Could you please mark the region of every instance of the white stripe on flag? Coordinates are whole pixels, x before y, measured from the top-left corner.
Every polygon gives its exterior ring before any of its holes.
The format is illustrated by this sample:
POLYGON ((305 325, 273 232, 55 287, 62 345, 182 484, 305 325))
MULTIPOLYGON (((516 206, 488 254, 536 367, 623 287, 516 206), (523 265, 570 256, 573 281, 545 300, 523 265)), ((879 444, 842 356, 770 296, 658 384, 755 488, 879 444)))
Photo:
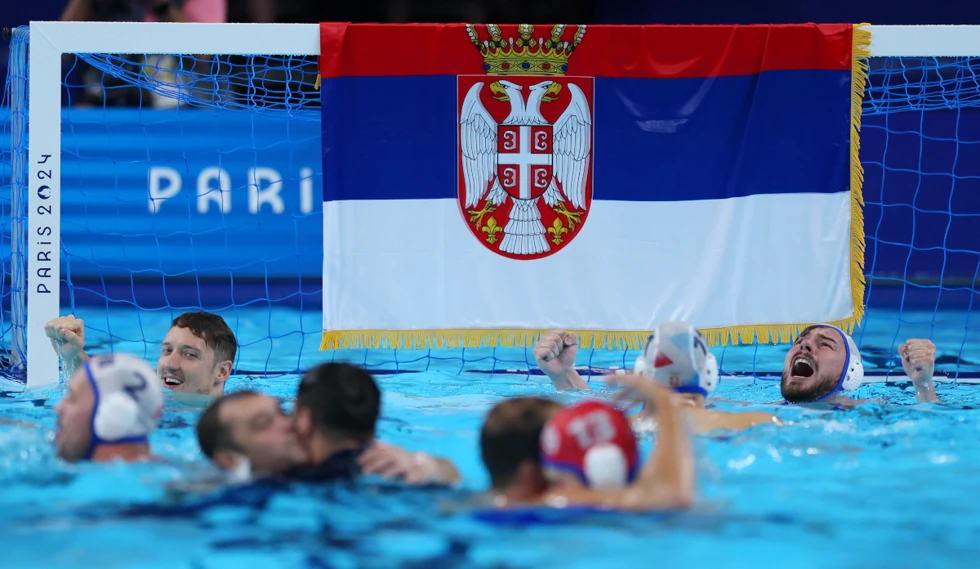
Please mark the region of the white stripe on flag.
POLYGON ((615 331, 643 331, 665 320, 682 319, 704 328, 768 324, 791 324, 842 319, 852 316, 850 285, 850 195, 845 192, 833 194, 786 194, 687 202, 629 202, 595 201, 580 234, 562 252, 536 261, 516 261, 488 251, 465 226, 456 200, 338 201, 324 203, 324 331, 516 328, 544 329, 561 327, 615 331))

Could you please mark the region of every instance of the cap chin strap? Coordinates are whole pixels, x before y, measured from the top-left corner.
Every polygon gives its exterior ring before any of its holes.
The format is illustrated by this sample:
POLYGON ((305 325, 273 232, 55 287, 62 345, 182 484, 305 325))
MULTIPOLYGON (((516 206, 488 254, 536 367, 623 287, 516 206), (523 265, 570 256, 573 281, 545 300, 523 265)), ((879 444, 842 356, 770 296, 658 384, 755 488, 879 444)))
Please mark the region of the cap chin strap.
POLYGON ((687 394, 691 393, 696 394, 707 397, 708 391, 699 385, 691 385, 689 386, 680 386, 672 389, 677 393, 682 394, 687 394))

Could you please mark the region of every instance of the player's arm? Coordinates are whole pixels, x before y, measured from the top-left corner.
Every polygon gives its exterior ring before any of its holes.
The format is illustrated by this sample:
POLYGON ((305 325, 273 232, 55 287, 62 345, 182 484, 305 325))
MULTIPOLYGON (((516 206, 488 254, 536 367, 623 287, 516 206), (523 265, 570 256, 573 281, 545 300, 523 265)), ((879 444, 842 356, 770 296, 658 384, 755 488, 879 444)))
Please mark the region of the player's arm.
POLYGON ((616 398, 636 403, 641 402, 654 411, 653 416, 658 426, 658 440, 653 452, 633 483, 625 488, 610 490, 593 490, 586 488, 551 492, 546 499, 549 504, 557 506, 569 504, 590 505, 621 510, 663 510, 689 508, 694 498, 694 460, 692 446, 680 412, 671 401, 671 392, 646 378, 635 374, 606 376, 609 385, 618 385, 623 388, 616 398))
POLYGON ((935 365, 936 347, 929 339, 909 339, 904 344, 899 346, 899 352, 901 356, 903 368, 908 377, 912 380, 918 402, 939 402, 932 379, 935 365))
POLYGON ((563 330, 553 330, 541 336, 533 351, 535 359, 539 367, 549 378, 558 390, 590 390, 589 386, 574 368, 578 345, 578 337, 576 333, 563 330))
POLYGON ((71 315, 51 320, 45 326, 45 332, 61 361, 66 375, 71 376, 81 363, 89 358, 83 349, 85 333, 83 321, 71 315))
POLYGON ((779 426, 784 425, 777 417, 769 413, 758 411, 733 412, 699 409, 691 409, 687 411, 689 424, 696 433, 702 434, 721 429, 739 431, 763 424, 775 424, 779 426))
POLYGON ((380 475, 385 478, 400 480, 408 484, 419 485, 435 484, 440 485, 454 485, 462 481, 460 473, 454 464, 447 459, 420 452, 413 453, 396 446, 376 441, 358 459, 364 473, 380 475))

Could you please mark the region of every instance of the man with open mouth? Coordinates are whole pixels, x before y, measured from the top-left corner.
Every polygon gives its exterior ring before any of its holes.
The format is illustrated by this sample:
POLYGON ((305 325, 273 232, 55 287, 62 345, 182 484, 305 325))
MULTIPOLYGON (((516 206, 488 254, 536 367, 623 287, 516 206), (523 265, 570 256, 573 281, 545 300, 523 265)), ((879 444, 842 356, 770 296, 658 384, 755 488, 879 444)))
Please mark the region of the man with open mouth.
MULTIPOLYGON (((842 330, 829 324, 817 324, 804 329, 786 355, 781 377, 781 394, 787 404, 822 402, 841 405, 861 403, 844 393, 859 388, 864 378, 864 369, 860 353, 854 340, 842 330)), ((577 334, 563 330, 553 330, 542 336, 534 351, 537 363, 559 390, 590 390, 589 385, 574 368, 577 349, 577 334)), ((935 345, 927 339, 910 339, 899 347, 903 368, 915 388, 918 402, 939 402, 932 380, 936 351, 935 345)), ((741 429, 769 421, 764 415, 727 413, 721 416, 725 421, 707 421, 703 429, 693 422, 696 431, 705 431, 715 428, 741 429)), ((699 405, 703 407, 703 398, 699 405)))
MULTIPOLYGON (((786 356, 781 377, 781 394, 788 403, 828 402, 841 403, 851 399, 842 392, 856 390, 863 381, 864 373, 861 355, 853 339, 837 327, 825 324, 819 324, 803 329, 786 356)), ((936 350, 932 341, 921 339, 911 339, 898 347, 904 370, 913 383, 918 402, 939 402, 932 381, 936 350)))

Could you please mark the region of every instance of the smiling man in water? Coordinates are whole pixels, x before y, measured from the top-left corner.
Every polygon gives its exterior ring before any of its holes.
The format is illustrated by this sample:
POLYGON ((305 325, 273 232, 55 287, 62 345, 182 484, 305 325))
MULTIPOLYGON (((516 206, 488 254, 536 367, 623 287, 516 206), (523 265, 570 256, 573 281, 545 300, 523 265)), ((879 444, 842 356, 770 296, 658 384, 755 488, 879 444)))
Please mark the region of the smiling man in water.
MULTIPOLYGON (((230 375, 237 350, 236 337, 225 321, 218 315, 202 311, 182 314, 175 319, 162 342, 160 358, 157 363, 157 374, 164 388, 181 392, 212 396, 223 395, 225 383, 230 375)), ((84 350, 84 322, 71 315, 54 319, 46 324, 45 330, 68 375, 72 375, 88 357, 84 350)))

